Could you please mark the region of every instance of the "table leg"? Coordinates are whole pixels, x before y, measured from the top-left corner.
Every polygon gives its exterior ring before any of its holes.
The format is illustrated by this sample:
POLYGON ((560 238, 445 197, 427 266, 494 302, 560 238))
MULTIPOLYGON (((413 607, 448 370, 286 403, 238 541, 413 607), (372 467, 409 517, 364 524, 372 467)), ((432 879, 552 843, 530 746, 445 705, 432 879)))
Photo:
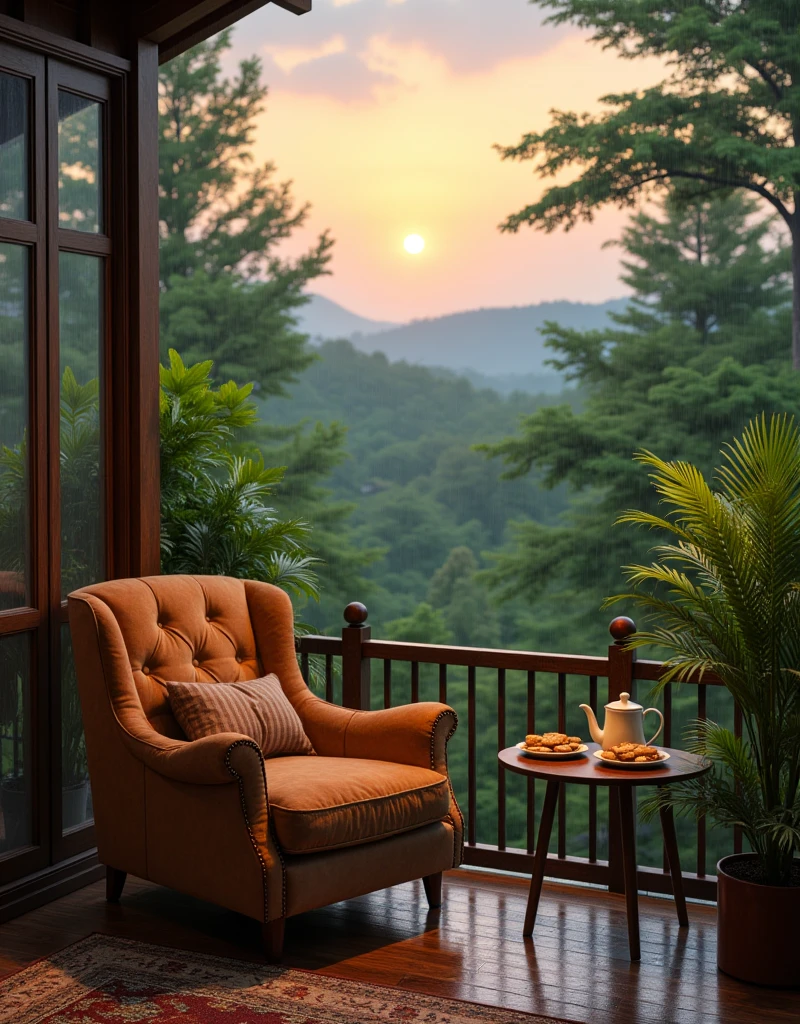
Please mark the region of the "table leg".
POLYGON ((688 927, 689 921, 683 887, 683 881, 680 864, 678 846, 676 836, 673 811, 670 806, 662 805, 660 809, 660 816, 663 836, 672 882, 673 892, 680 926, 688 927))
POLYGON ((540 822, 539 830, 523 931, 525 937, 532 935, 533 929, 535 923, 545 870, 549 844, 555 813, 560 785, 558 780, 548 780, 540 822))
POLYGON ((623 873, 624 877, 630 956, 632 962, 641 960, 640 951, 636 854, 636 840, 633 786, 620 785, 615 787, 617 791, 620 811, 620 824, 623 858, 623 873))

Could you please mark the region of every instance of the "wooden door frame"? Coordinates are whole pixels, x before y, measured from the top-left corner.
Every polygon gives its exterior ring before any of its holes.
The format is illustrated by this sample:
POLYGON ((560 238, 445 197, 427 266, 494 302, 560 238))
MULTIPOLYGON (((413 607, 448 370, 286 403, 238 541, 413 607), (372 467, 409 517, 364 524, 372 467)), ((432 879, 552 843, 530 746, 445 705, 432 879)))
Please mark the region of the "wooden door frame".
POLYGON ((160 554, 158 370, 158 46, 142 40, 130 62, 0 16, 0 64, 31 79, 31 177, 31 226, 17 221, 0 222, 0 237, 25 244, 38 254, 35 267, 31 259, 29 311, 31 460, 39 476, 30 483, 36 533, 30 540, 33 569, 31 608, 0 613, 0 635, 38 630, 31 671, 32 757, 37 779, 33 803, 35 845, 0 860, 0 920, 39 899, 38 893, 51 884, 70 887, 70 877, 89 881, 96 865, 93 824, 61 835, 61 745, 59 633, 66 616, 60 593, 60 536, 50 536, 49 523, 58 522, 59 491, 58 484, 60 397, 58 355, 58 245, 106 256, 104 345, 101 359, 107 527, 106 573, 108 577, 158 574, 160 554), (57 129, 57 90, 59 85, 102 100, 105 105, 105 218, 113 250, 101 239, 65 231, 58 226, 56 156, 47 150, 48 133, 52 151, 57 129))

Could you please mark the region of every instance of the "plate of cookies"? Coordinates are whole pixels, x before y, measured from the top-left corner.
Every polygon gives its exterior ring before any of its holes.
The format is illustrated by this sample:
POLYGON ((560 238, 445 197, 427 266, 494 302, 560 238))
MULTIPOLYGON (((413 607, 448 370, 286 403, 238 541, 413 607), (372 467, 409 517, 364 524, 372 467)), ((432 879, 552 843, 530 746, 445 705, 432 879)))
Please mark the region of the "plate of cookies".
POLYGON ((651 770, 669 759, 670 755, 664 751, 652 746, 630 742, 623 742, 605 750, 598 750, 593 752, 593 756, 606 767, 631 770, 651 770))
POLYGON ((579 737, 557 732, 549 732, 542 734, 528 734, 524 740, 516 745, 518 750, 525 756, 536 759, 555 760, 565 760, 583 757, 588 749, 587 745, 579 737))

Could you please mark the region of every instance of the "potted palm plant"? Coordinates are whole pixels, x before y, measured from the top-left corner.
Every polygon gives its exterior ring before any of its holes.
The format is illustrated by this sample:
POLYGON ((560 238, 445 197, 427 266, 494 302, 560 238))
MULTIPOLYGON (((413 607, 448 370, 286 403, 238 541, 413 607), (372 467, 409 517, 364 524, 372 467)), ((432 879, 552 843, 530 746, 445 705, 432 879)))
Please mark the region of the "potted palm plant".
POLYGON ((632 599, 646 611, 651 626, 629 638, 629 646, 658 645, 670 652, 659 687, 711 671, 721 678, 742 713, 743 737, 712 721, 697 721, 691 726, 690 747, 714 761, 714 771, 688 783, 663 788, 644 807, 645 815, 655 813, 660 800, 669 802, 677 811, 711 819, 720 826, 740 828, 750 851, 722 858, 718 865, 718 965, 723 971, 745 981, 778 986, 800 985, 800 858, 800 651, 800 433, 792 418, 779 416, 752 421, 741 437, 725 449, 713 486, 693 464, 664 461, 646 451, 635 457, 651 469, 651 480, 666 510, 662 516, 640 511, 627 511, 619 520, 665 531, 669 541, 655 548, 652 564, 624 568, 633 591, 608 600, 632 599))

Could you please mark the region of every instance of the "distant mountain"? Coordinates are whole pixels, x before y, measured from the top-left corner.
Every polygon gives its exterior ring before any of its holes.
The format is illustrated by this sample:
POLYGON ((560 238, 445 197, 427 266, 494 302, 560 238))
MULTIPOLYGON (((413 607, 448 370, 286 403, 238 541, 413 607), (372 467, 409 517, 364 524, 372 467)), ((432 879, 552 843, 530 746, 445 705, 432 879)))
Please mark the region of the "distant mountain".
POLYGON ((342 338, 349 338, 355 333, 370 334, 400 326, 397 322, 372 320, 353 313, 335 302, 317 294, 312 294, 308 303, 299 311, 298 320, 300 329, 315 339, 328 340, 342 338))
POLYGON ((608 314, 625 309, 628 300, 616 299, 597 304, 558 301, 518 307, 485 308, 389 326, 353 314, 329 300, 315 295, 302 313, 301 328, 320 339, 347 337, 357 349, 367 352, 381 351, 392 361, 404 360, 413 364, 505 379, 492 385, 502 391, 513 390, 515 380, 519 390, 551 390, 559 388, 558 375, 543 363, 550 354, 539 331, 546 321, 553 320, 567 327, 583 330, 603 328, 608 325, 608 314), (530 374, 536 379, 522 382, 521 378, 530 374))

